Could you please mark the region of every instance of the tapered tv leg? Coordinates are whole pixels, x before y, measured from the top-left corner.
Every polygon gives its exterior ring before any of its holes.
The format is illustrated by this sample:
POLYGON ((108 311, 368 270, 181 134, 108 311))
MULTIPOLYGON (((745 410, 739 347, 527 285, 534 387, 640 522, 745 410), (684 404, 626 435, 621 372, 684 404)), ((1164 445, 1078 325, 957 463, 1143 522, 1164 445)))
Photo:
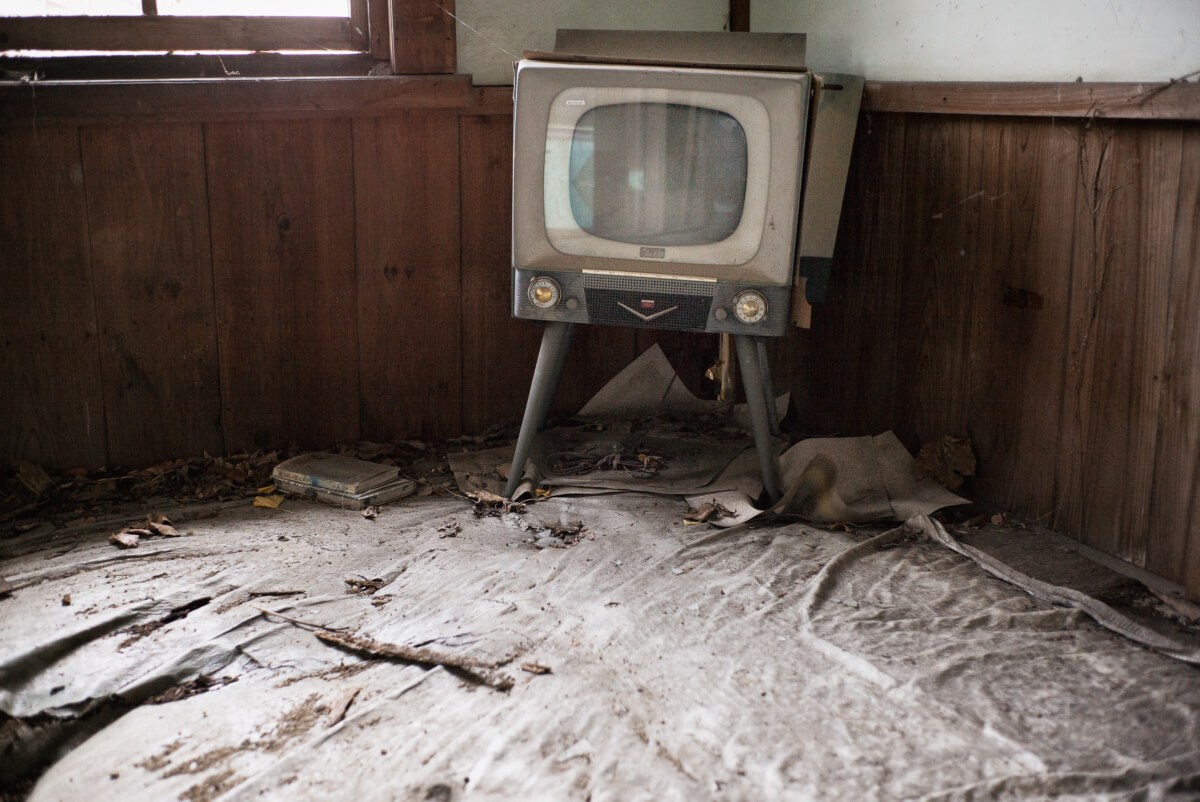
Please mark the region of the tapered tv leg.
POLYGON ((772 447, 770 424, 761 364, 753 338, 748 335, 734 334, 734 342, 743 382, 755 445, 758 454, 763 483, 768 503, 773 503, 780 499, 781 493, 778 466, 772 447))
POLYGON ((756 342, 757 352, 768 415, 769 430, 772 435, 781 436, 781 431, 775 401, 773 385, 771 377, 769 361, 765 339, 757 337, 756 342))
POLYGON ((521 427, 510 468, 508 481, 504 495, 511 499, 522 478, 525 464, 537 433, 543 427, 568 355, 574 331, 574 323, 552 322, 546 324, 521 427))

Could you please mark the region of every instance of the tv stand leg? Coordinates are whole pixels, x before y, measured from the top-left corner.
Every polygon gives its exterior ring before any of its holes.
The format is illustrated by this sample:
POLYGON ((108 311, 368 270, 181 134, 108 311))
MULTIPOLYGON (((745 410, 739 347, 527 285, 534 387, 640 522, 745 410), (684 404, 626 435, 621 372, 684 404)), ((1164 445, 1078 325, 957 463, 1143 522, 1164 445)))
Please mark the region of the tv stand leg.
POLYGON ((782 497, 777 463, 772 448, 769 416, 763 369, 765 363, 761 359, 753 337, 736 333, 733 337, 743 382, 756 450, 758 454, 765 494, 768 502, 773 504, 782 497))
POLYGON ((551 322, 546 324, 520 431, 509 472, 509 476, 504 496, 511 499, 524 474, 524 467, 536 435, 543 427, 568 355, 574 332, 574 323, 551 322))
POLYGON ((757 337, 756 345, 765 397, 770 434, 781 437, 781 431, 775 401, 773 385, 770 370, 770 366, 765 339, 757 337))

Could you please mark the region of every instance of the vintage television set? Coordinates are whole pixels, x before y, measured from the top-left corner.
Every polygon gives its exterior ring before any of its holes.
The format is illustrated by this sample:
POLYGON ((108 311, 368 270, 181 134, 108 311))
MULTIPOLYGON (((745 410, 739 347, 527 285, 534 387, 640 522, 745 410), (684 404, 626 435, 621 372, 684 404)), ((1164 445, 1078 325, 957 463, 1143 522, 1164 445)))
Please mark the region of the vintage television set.
MULTIPOLYGON (((804 66, 805 35, 602 31, 560 31, 554 53, 528 54, 515 67, 512 260, 513 315, 547 323, 506 492, 516 491, 530 446, 548 411, 576 324, 628 326, 732 334, 750 408, 767 496, 780 495, 769 438, 775 422, 761 338, 785 334, 791 315, 791 296, 798 268, 827 270, 833 239, 822 245, 829 254, 797 257, 804 193, 828 193, 828 188, 805 183, 822 96, 836 91, 841 97, 825 104, 837 121, 837 159, 848 160, 862 81, 839 75, 836 83, 815 75, 804 66)), ((836 185, 836 206, 840 208, 845 164, 836 185)), ((813 208, 831 205, 827 196, 813 208)))

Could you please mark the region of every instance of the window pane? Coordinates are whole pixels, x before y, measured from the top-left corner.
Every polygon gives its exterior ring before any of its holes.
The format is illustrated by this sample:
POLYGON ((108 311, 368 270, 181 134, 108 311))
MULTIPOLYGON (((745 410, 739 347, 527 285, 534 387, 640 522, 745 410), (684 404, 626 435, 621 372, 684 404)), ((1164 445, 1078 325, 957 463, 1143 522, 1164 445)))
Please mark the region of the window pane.
POLYGON ((121 16, 138 15, 142 13, 141 0, 0 0, 0 16, 60 16, 64 15, 121 16))
POLYGON ((158 0, 157 8, 160 15, 206 16, 215 15, 254 16, 309 16, 350 17, 350 0, 158 0))
POLYGON ((745 131, 733 116, 713 109, 669 103, 622 103, 591 108, 578 119, 572 142, 569 167, 571 211, 579 227, 597 237, 621 242, 658 246, 704 245, 724 240, 737 229, 742 217, 747 177, 747 145, 745 131))

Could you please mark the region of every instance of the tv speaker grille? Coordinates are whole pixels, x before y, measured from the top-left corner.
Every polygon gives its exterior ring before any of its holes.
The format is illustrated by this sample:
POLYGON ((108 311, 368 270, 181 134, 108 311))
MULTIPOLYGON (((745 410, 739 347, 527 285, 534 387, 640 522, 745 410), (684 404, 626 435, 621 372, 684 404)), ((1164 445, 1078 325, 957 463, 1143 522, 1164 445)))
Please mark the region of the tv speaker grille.
POLYGON ((585 273, 583 277, 585 289, 597 289, 644 293, 665 293, 676 295, 700 296, 710 298, 714 296, 716 284, 709 282, 702 282, 645 277, 595 274, 585 273))

